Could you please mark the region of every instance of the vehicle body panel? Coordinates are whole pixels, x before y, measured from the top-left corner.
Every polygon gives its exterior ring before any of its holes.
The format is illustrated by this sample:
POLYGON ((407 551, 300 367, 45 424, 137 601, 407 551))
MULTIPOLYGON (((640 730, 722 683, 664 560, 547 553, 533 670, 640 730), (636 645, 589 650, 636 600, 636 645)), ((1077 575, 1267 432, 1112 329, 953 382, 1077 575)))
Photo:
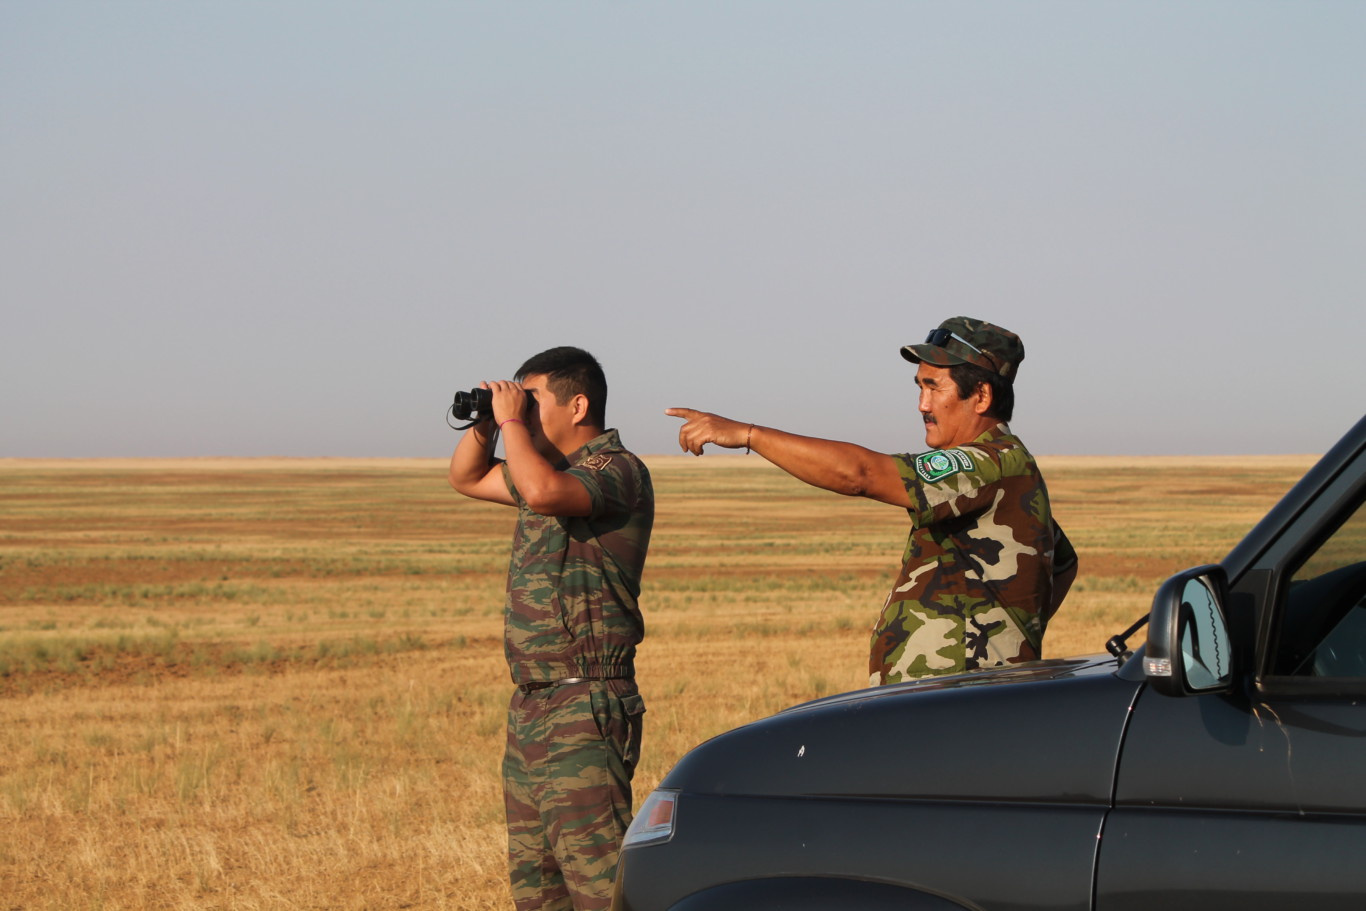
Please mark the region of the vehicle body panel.
POLYGON ((635 849, 623 867, 619 886, 629 898, 619 909, 673 909, 685 897, 733 882, 799 877, 817 881, 836 880, 892 883, 907 897, 916 892, 942 896, 972 896, 978 908, 1010 908, 1022 882, 1030 882, 1035 906, 1067 911, 1084 911, 1089 905, 1094 854, 1105 807, 1089 805, 1078 806, 1015 804, 1005 812, 996 805, 921 801, 863 801, 828 798, 756 798, 688 793, 681 807, 677 835, 669 844, 635 849), (686 888, 680 890, 677 872, 688 871, 686 888))
POLYGON ((1304 907, 1319 909, 1366 908, 1366 701, 1251 700, 1242 694, 1216 694, 1170 699, 1147 689, 1139 698, 1121 759, 1113 811, 1105 823, 1097 880, 1097 907, 1106 909, 1149 908, 1158 902, 1165 911, 1183 911, 1227 905, 1245 909, 1304 907), (1163 876, 1134 879, 1133 870, 1161 869, 1163 876))
POLYGON ((1022 669, 1000 669, 865 690, 792 708, 722 735, 681 759, 660 786, 702 793, 800 797, 832 796, 1109 803, 1112 765, 1137 684, 1115 679, 1113 660, 1047 661, 1022 669), (1079 754, 1095 759, 1083 771, 1074 760, 1079 754), (978 705, 993 706, 989 727, 978 705))
POLYGON ((975 894, 980 907, 1008 907, 1022 877, 1035 877, 1041 866, 1050 870, 1047 883, 1036 883, 1035 891, 1051 909, 1085 909, 1089 904, 1095 847, 1113 787, 1112 773, 1132 701, 1142 685, 1116 677, 1113 658, 1045 662, 865 690, 799 706, 717 737, 676 764, 660 787, 682 790, 677 833, 667 845, 635 849, 622 872, 623 909, 673 907, 680 896, 654 890, 653 884, 672 882, 671 869, 695 869, 696 893, 744 879, 798 877, 825 878, 893 884, 904 893, 975 894), (972 723, 980 705, 991 705, 994 723, 987 729, 972 723), (981 856, 981 863, 964 863, 964 851, 981 856), (953 738, 925 736, 945 729, 957 732, 953 738))

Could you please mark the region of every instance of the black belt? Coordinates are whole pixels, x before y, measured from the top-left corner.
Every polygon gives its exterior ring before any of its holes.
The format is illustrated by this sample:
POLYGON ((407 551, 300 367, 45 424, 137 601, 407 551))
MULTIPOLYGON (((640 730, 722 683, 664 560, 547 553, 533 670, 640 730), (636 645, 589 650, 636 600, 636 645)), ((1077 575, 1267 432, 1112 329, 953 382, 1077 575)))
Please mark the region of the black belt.
POLYGON ((575 676, 549 681, 541 681, 517 684, 517 688, 525 695, 537 691, 562 685, 575 684, 589 681, 615 679, 628 679, 623 677, 591 676, 575 676))

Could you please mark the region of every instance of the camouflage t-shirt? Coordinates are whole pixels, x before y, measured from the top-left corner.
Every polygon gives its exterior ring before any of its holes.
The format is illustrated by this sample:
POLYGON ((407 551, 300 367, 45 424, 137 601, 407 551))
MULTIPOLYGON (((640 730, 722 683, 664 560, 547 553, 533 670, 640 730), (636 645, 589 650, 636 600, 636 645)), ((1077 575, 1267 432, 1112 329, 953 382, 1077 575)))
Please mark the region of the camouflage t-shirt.
POLYGON ((1032 660, 1040 656, 1044 622, 1052 594, 1055 534, 1071 553, 1052 518, 1047 490, 1034 459, 1003 422, 964 447, 894 456, 913 505, 908 511, 912 521, 901 570, 871 637, 870 684, 877 684, 1032 660))
POLYGON ((654 494, 648 470, 636 456, 623 448, 616 430, 607 431, 573 454, 560 467, 583 484, 591 497, 592 513, 584 517, 544 517, 529 510, 504 464, 504 479, 519 508, 510 564, 505 613, 505 652, 514 683, 543 682, 578 676, 632 677, 635 651, 645 632, 638 602, 640 583, 653 524, 654 494))

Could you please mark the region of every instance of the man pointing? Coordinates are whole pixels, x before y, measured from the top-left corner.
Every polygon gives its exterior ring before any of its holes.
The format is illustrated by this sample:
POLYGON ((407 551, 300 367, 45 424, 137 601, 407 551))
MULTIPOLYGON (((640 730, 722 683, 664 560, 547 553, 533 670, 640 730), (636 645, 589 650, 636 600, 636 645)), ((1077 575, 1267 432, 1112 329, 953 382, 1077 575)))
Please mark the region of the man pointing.
POLYGON ((901 356, 918 366, 915 378, 928 452, 888 455, 849 443, 803 436, 687 408, 670 408, 665 413, 685 419, 678 438, 682 449, 701 456, 707 444, 755 452, 803 482, 847 496, 862 496, 906 509, 912 524, 899 573, 873 630, 869 663, 871 685, 1021 662, 1041 658, 1044 628, 1062 600, 1076 573, 1076 554, 1052 516, 1047 489, 1033 457, 1008 426, 1014 407, 1013 380, 1025 353, 1017 335, 978 319, 955 317, 944 321, 923 343, 902 347, 901 356))

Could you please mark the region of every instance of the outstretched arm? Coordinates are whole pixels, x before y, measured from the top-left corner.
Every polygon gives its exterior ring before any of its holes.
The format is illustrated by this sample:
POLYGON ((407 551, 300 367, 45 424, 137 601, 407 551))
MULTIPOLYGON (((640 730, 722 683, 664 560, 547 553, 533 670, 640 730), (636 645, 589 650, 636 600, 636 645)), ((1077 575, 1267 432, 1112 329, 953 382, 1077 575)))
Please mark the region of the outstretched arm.
POLYGON ((732 449, 746 447, 805 483, 844 495, 865 497, 909 509, 912 504, 893 457, 854 444, 798 435, 759 425, 740 422, 688 408, 668 408, 666 414, 684 419, 679 435, 681 449, 702 456, 706 443, 732 449))

